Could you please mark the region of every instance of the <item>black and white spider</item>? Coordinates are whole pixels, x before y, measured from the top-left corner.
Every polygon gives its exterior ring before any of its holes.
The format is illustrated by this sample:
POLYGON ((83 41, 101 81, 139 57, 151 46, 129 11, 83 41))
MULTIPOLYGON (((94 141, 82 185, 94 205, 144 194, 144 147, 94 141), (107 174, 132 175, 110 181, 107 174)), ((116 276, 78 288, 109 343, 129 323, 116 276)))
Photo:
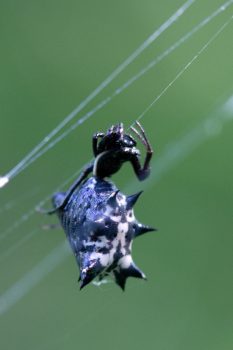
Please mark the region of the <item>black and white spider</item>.
POLYGON ((66 193, 56 193, 53 197, 53 210, 46 213, 50 214, 57 213, 73 251, 80 269, 80 273, 81 289, 96 277, 101 281, 106 276, 112 273, 117 284, 124 290, 127 277, 131 276, 145 279, 145 275, 134 263, 131 256, 132 242, 135 237, 155 229, 140 223, 135 219, 133 208, 141 192, 130 196, 126 196, 118 190, 114 184, 106 179, 118 171, 125 162, 130 162, 138 179, 143 180, 149 176, 150 170, 150 162, 153 152, 149 142, 141 125, 136 121, 137 128, 130 128, 146 148, 146 157, 142 167, 139 158, 140 154, 135 139, 130 135, 125 133, 122 123, 113 126, 105 133, 94 133, 92 141, 94 157, 94 161, 87 165, 79 177, 66 193), (92 171, 93 176, 86 179, 92 171))

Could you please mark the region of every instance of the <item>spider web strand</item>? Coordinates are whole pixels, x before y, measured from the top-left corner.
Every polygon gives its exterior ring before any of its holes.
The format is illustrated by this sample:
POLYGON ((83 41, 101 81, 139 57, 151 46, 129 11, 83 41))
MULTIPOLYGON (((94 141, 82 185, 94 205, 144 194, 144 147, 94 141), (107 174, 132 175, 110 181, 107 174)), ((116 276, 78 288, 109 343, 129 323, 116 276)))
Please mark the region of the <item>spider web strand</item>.
MULTIPOLYGON (((23 170, 30 164, 29 160, 40 150, 61 130, 89 103, 104 89, 130 64, 147 48, 166 30, 184 14, 184 12, 197 0, 188 0, 166 21, 153 33, 124 61, 89 95, 69 114, 65 117, 61 123, 56 127, 36 146, 32 150, 11 170, 4 176, 0 180, 0 188, 5 186, 9 181, 17 175, 23 170)), ((37 159, 38 157, 34 158, 37 159)))
POLYGON ((175 77, 162 91, 151 103, 139 116, 136 121, 140 121, 161 97, 166 93, 169 88, 173 86, 173 85, 185 72, 199 57, 209 46, 223 31, 232 21, 233 17, 232 15, 231 18, 221 26, 207 42, 198 52, 179 72, 175 77))
POLYGON ((174 44, 164 51, 163 53, 153 60, 145 67, 140 71, 119 87, 110 95, 104 99, 99 103, 91 110, 84 115, 60 135, 50 142, 38 152, 26 163, 21 167, 20 172, 22 171, 48 151, 51 149, 58 143, 70 134, 74 130, 81 125, 96 113, 110 103, 114 98, 120 94, 159 63, 176 49, 188 40, 193 35, 205 26, 217 16, 224 11, 231 5, 233 4, 233 0, 230 0, 222 5, 215 11, 197 25, 190 31, 182 37, 174 44))

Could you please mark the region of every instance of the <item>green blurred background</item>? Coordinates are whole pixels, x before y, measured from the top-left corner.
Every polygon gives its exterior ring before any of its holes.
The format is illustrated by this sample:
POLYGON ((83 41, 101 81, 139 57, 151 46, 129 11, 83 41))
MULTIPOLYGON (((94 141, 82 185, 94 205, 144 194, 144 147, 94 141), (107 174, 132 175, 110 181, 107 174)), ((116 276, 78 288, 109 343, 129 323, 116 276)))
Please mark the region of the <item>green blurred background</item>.
MULTIPOLYGON (((159 228, 158 232, 149 234, 135 241, 133 253, 135 261, 147 275, 148 282, 129 279, 125 293, 112 283, 96 287, 91 285, 79 293, 77 281, 78 272, 72 253, 62 247, 65 240, 62 230, 42 230, 43 223, 57 223, 56 217, 45 217, 34 213, 27 221, 24 215, 91 159, 91 135, 98 130, 105 130, 113 123, 121 121, 128 127, 192 58, 218 29, 232 14, 232 6, 212 22, 80 127, 9 183, 0 193, 0 218, 1 222, 0 243, 0 348, 4 350, 23 349, 141 349, 180 350, 233 349, 233 311, 232 202, 233 188, 232 183, 233 109, 226 101, 233 95, 233 29, 232 22, 148 112, 142 120, 155 151, 151 179, 143 183, 137 182, 131 168, 127 165, 113 179, 126 194, 145 189, 136 209, 136 215, 143 222, 159 228), (212 123, 212 118, 218 116, 224 118, 212 123)), ((94 1, 66 0, 28 1, 2 0, 0 6, 0 43, 1 47, 0 84, 0 150, 0 173, 4 174, 16 164, 84 98, 176 10, 182 5, 183 1, 123 0, 118 1, 106 0, 94 1)), ((84 110, 86 112, 186 33, 224 2, 214 0, 197 0, 186 13, 84 110)))

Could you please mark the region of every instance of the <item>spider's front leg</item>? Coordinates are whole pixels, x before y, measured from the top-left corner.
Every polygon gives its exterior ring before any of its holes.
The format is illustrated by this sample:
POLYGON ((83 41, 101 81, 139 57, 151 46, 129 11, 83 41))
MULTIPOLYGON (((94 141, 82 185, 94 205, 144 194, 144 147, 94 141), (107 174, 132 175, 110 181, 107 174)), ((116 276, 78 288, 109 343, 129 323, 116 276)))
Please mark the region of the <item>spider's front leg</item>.
POLYGON ((133 166, 135 172, 139 180, 141 181, 145 179, 149 176, 150 172, 150 162, 153 154, 153 150, 151 146, 143 128, 140 123, 138 121, 134 122, 139 129, 139 131, 133 127, 130 128, 144 145, 146 149, 146 155, 145 159, 144 164, 142 167, 139 160, 138 154, 135 154, 132 158, 131 162, 133 166))
POLYGON ((95 158, 98 154, 98 140, 99 138, 103 138, 105 135, 104 133, 100 132, 96 133, 95 133, 92 138, 92 145, 93 151, 95 158))

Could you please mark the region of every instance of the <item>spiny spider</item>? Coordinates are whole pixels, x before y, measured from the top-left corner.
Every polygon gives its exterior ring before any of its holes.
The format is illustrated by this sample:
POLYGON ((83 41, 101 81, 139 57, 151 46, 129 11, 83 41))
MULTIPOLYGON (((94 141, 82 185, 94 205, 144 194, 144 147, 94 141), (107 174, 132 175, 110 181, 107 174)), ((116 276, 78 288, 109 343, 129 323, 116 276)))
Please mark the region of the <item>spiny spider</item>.
POLYGON ((137 129, 131 126, 131 130, 146 147, 146 157, 142 167, 139 160, 140 153, 136 146, 136 142, 132 136, 125 133, 122 122, 113 126, 105 133, 97 133, 93 135, 92 141, 93 151, 95 158, 91 163, 87 165, 76 181, 67 192, 54 194, 53 199, 54 209, 45 213, 50 214, 57 213, 75 256, 80 270, 79 282, 81 281, 80 290, 97 276, 100 282, 106 276, 112 274, 116 282, 124 291, 126 280, 129 276, 146 279, 144 274, 134 263, 131 256, 132 240, 140 235, 155 229, 138 222, 134 216, 133 207, 141 192, 127 197, 117 189, 113 183, 105 179, 118 171, 125 162, 130 162, 138 179, 143 180, 149 176, 150 170, 150 162, 153 152, 145 133, 140 123, 136 122, 137 129), (93 176, 85 180, 92 171, 93 176))

